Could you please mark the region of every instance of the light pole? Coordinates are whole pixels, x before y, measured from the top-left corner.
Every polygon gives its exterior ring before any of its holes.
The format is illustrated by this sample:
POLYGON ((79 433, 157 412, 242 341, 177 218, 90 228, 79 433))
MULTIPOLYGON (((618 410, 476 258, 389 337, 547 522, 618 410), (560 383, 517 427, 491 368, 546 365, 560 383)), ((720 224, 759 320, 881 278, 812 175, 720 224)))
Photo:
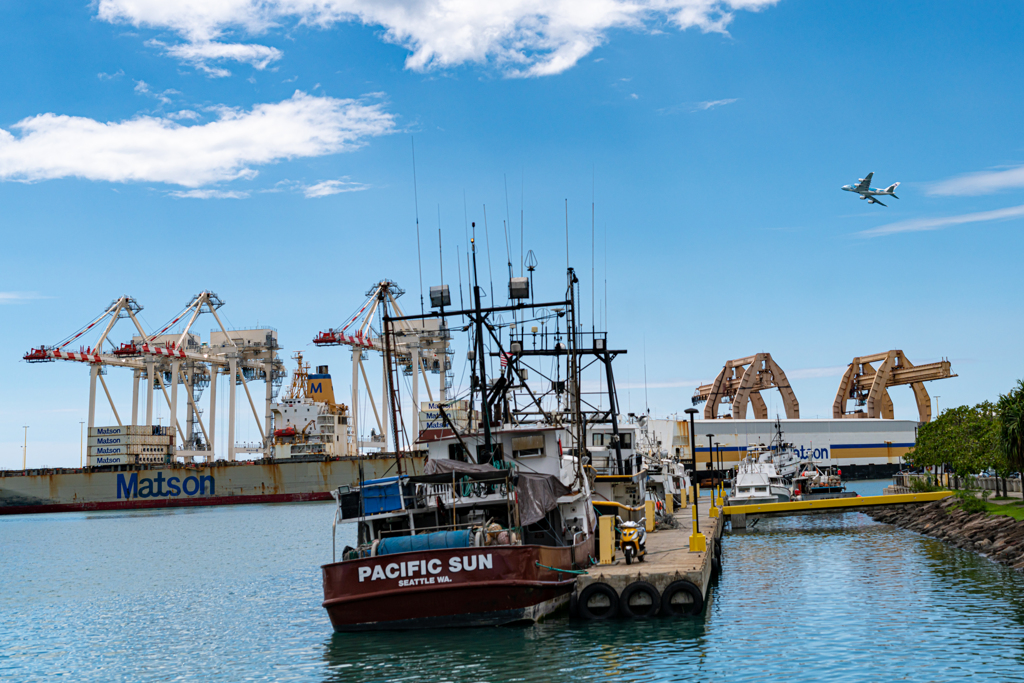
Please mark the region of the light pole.
POLYGON ((693 479, 691 481, 691 485, 693 492, 692 519, 692 532, 689 539, 689 548, 691 552, 707 552, 706 538, 699 531, 699 515, 698 511, 699 495, 699 489, 696 480, 696 460, 694 422, 694 416, 698 411, 694 408, 689 408, 685 411, 689 416, 689 426, 691 446, 693 479))
POLYGON ((724 464, 722 461, 721 455, 720 442, 715 442, 716 460, 720 479, 719 486, 719 497, 724 499, 724 464))
POLYGON ((935 397, 936 401, 936 417, 938 417, 940 413, 939 406, 939 400, 940 396, 936 395, 935 397))
POLYGON ((80 468, 83 467, 84 453, 84 421, 80 421, 80 468))
POLYGON ((23 458, 23 470, 27 470, 27 434, 28 426, 23 426, 24 432, 23 458))

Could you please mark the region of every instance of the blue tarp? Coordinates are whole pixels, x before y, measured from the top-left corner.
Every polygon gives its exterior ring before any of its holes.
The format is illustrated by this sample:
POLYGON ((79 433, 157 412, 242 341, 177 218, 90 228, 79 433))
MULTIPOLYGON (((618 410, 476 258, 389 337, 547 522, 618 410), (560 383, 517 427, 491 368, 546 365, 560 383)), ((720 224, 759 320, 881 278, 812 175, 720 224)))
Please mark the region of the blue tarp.
POLYGON ((438 549, 470 547, 472 538, 472 530, 460 530, 456 531, 442 531, 419 535, 387 538, 380 541, 377 548, 377 556, 408 552, 438 549))

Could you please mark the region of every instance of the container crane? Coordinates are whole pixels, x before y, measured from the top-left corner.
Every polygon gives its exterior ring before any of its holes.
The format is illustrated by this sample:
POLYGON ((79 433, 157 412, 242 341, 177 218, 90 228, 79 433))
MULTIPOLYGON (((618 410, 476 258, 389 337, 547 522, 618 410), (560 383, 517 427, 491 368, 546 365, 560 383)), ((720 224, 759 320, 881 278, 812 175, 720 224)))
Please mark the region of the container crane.
MULTIPOLYGON (((384 372, 379 410, 363 362, 364 351, 376 351, 385 355, 385 342, 381 332, 374 328, 374 319, 405 315, 397 301, 405 292, 393 280, 385 279, 374 284, 366 293, 366 300, 343 325, 318 333, 312 342, 318 346, 348 346, 352 348, 352 381, 351 418, 353 437, 350 441, 353 455, 358 455, 360 446, 386 449, 388 426, 388 373, 384 372), (382 442, 359 442, 359 399, 360 377, 366 391, 382 442)), ((440 372, 439 400, 444 400, 446 393, 445 373, 450 366, 448 343, 450 336, 442 321, 429 320, 425 321, 401 321, 392 331, 392 355, 407 375, 412 375, 413 413, 412 430, 415 435, 419 434, 419 378, 422 374, 429 401, 434 402, 434 397, 425 372, 440 372)))
POLYGON ((276 331, 269 329, 228 331, 215 311, 224 304, 215 293, 204 291, 192 299, 183 310, 156 333, 147 334, 135 315, 143 309, 132 297, 124 296, 114 301, 99 317, 56 345, 35 347, 23 357, 28 362, 66 360, 90 363, 89 428, 95 427, 95 397, 97 379, 103 388, 118 424, 123 424, 102 375, 104 366, 125 367, 133 369, 133 396, 131 424, 137 426, 140 381, 144 375, 147 381, 146 426, 153 425, 153 396, 158 382, 171 414, 171 426, 188 448, 179 454, 189 459, 197 455, 213 461, 216 417, 216 380, 218 372, 225 369, 231 378, 228 423, 228 459, 235 460, 235 386, 240 383, 245 390, 268 455, 270 447, 270 404, 274 386, 279 384, 285 374, 283 364, 277 356, 276 331), (246 381, 263 377, 267 386, 266 428, 262 425, 246 381), (201 344, 198 335, 191 332, 191 328, 204 309, 216 318, 220 331, 214 331, 209 344, 201 344), (130 319, 139 334, 118 347, 108 337, 118 319, 130 319), (67 347, 104 322, 108 322, 94 346, 72 351, 67 347), (211 386, 209 431, 203 422, 197 402, 205 385, 211 386), (178 422, 178 384, 186 387, 188 421, 186 433, 178 422), (166 334, 168 330, 188 316, 188 322, 180 333, 166 334), (199 449, 202 443, 193 432, 193 417, 201 431, 207 448, 199 449), (113 348, 104 352, 105 342, 113 348))

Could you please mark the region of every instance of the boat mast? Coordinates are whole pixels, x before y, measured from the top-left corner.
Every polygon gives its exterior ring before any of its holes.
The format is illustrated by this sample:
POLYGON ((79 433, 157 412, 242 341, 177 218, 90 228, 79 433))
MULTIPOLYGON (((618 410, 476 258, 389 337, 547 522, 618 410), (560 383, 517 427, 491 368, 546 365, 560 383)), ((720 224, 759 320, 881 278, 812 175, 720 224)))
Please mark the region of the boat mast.
POLYGON ((493 459, 493 455, 490 412, 488 403, 484 338, 483 340, 484 326, 480 290, 477 272, 475 238, 471 239, 474 292, 476 338, 477 349, 476 353, 479 382, 481 397, 481 411, 483 415, 483 420, 485 444, 485 451, 488 465, 493 459))

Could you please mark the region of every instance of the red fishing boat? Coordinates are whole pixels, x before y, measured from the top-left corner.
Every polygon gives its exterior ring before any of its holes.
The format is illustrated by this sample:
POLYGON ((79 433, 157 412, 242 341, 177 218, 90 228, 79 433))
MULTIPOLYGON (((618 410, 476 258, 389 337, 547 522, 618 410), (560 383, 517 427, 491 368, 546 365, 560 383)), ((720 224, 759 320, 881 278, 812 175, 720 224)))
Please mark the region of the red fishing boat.
MULTIPOLYGON (((391 361, 397 340, 428 318, 441 316, 440 327, 447 329, 446 317, 467 317, 476 331, 471 344, 473 387, 468 399, 425 404, 413 450, 428 457, 422 475, 406 476, 402 470, 402 447, 396 447, 397 475, 334 491, 338 504, 334 528, 348 526, 356 540, 323 568, 324 606, 336 631, 495 625, 540 620, 568 606, 578 576, 595 562, 596 517, 592 497, 593 478, 587 446, 587 425, 609 425, 619 428, 611 360, 622 351, 607 351, 604 338, 592 333, 594 342, 583 349, 575 316, 575 274, 569 269, 565 301, 529 304, 529 280, 514 277, 509 288, 510 306, 481 309, 479 286, 474 287, 475 309, 445 313, 447 288, 431 299, 442 313, 395 317, 383 312, 386 379, 390 392, 393 444, 402 444, 405 436, 399 429, 401 404, 394 387, 398 364, 391 361), (596 398, 581 398, 581 358, 588 355, 605 367, 608 409, 595 408, 596 398), (498 310, 514 319, 541 321, 555 329, 541 332, 487 322, 498 310), (500 358, 501 374, 489 382, 486 374, 488 354, 500 358), (544 390, 526 385, 528 374, 557 378, 544 390), (527 369, 534 355, 545 367, 527 369), (558 331, 562 317, 571 333, 558 331)), ((616 464, 622 474, 623 461, 619 439, 615 439, 616 464)))

